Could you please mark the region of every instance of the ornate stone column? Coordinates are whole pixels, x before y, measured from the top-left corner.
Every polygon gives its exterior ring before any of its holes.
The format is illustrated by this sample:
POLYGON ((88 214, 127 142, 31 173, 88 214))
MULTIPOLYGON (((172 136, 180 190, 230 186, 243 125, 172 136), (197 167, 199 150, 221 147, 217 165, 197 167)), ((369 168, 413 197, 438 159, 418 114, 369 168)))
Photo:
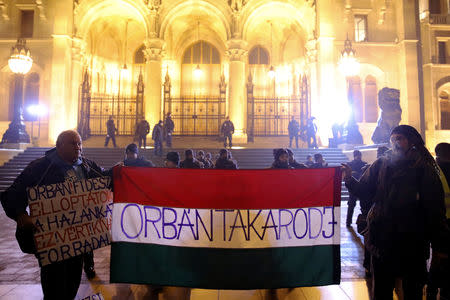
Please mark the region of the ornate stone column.
POLYGON ((164 53, 164 41, 156 38, 154 39, 147 39, 144 43, 146 47, 145 51, 146 65, 145 69, 146 77, 146 82, 144 110, 145 119, 149 122, 151 126, 155 125, 158 121, 163 119, 162 112, 162 65, 162 57, 164 53))
POLYGON ((236 143, 247 143, 246 124, 247 107, 246 90, 246 78, 245 74, 247 58, 248 57, 247 42, 242 40, 232 39, 227 42, 227 48, 228 46, 227 54, 229 58, 229 96, 228 109, 230 120, 234 123, 235 131, 233 137, 233 141, 236 143))
POLYGON ((78 107, 80 98, 80 87, 82 83, 83 73, 83 66, 85 54, 85 42, 80 39, 76 37, 72 39, 72 57, 71 80, 71 98, 72 100, 69 107, 67 109, 68 117, 71 117, 70 123, 79 124, 79 116, 80 112, 78 107))

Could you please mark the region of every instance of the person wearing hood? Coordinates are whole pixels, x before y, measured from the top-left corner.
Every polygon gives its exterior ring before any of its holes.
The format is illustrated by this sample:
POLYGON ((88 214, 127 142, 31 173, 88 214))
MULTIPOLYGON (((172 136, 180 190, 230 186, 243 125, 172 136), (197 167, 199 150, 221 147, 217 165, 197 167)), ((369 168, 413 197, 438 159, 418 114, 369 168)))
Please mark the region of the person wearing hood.
POLYGON ((289 155, 287 150, 283 148, 278 148, 280 149, 273 149, 274 161, 271 166, 272 169, 292 169, 291 165, 290 167, 289 164, 289 155))
MULTIPOLYGON (((7 190, 1 194, 1 203, 7 216, 17 222, 17 227, 23 234, 18 239, 23 252, 37 255, 33 237, 33 232, 36 228, 26 210, 28 205, 27 192, 28 187, 53 184, 71 180, 78 180, 99 177, 103 176, 104 170, 94 162, 82 157, 82 141, 80 136, 76 131, 69 130, 61 132, 57 139, 56 147, 46 152, 44 157, 32 161, 15 180, 7 190)), ((85 255, 78 255, 73 257, 41 267, 41 284, 45 300, 50 299, 75 299, 80 283, 85 255)))
POLYGON ((307 166, 303 164, 296 161, 294 157, 294 154, 292 150, 288 148, 289 149, 286 149, 288 153, 289 157, 289 166, 294 169, 302 169, 307 168, 307 166))
POLYGON ((194 158, 194 153, 192 149, 189 149, 185 151, 185 160, 183 160, 180 164, 180 168, 185 168, 194 169, 203 168, 203 163, 194 158))
POLYGON ((397 279, 401 279, 405 299, 421 299, 426 276, 426 261, 429 256, 430 242, 433 252, 432 265, 442 265, 448 262, 450 232, 446 222, 445 213, 444 194, 436 162, 426 148, 422 138, 415 128, 407 125, 401 125, 394 128, 390 135, 392 149, 379 158, 367 169, 359 180, 352 176, 352 169, 347 164, 343 164, 343 172, 345 184, 351 193, 358 197, 372 195, 373 203, 367 217, 367 228, 364 240, 367 248, 371 255, 372 287, 372 299, 377 300, 393 299, 393 289, 397 279))
POLYGON ((229 154, 227 149, 221 149, 219 152, 219 157, 216 161, 215 165, 215 169, 238 169, 237 164, 230 159, 229 158, 229 154))
POLYGON ((143 157, 142 156, 138 156, 138 146, 134 143, 127 145, 125 152, 125 156, 124 163, 123 161, 124 166, 147 167, 155 167, 155 166, 152 162, 147 160, 143 157))

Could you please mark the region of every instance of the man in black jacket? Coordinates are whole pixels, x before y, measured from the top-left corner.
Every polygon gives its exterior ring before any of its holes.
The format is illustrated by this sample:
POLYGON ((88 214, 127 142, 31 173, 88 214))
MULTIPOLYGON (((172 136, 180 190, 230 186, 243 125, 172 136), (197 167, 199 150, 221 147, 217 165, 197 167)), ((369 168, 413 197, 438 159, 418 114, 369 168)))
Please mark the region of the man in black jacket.
POLYGON ((292 116, 292 118, 288 125, 289 143, 289 147, 292 147, 292 142, 295 137, 296 148, 298 148, 298 135, 300 130, 300 126, 298 122, 296 121, 294 116, 292 116))
POLYGON ((426 261, 429 255, 430 241, 433 250, 437 255, 438 264, 446 263, 448 256, 450 233, 446 223, 445 214, 444 195, 437 169, 436 162, 425 147, 424 142, 420 135, 413 127, 406 125, 400 125, 392 130, 390 138, 393 150, 387 152, 373 163, 364 173, 359 181, 352 177, 352 169, 347 165, 343 163, 344 180, 348 190, 360 198, 370 194, 374 203, 367 217, 368 229, 365 235, 365 244, 371 255, 373 287, 373 300, 393 299, 393 290, 396 279, 401 279, 405 299, 421 299, 426 275, 426 261))
POLYGON ((164 137, 163 132, 163 122, 160 120, 154 127, 152 133, 152 138, 154 141, 154 154, 157 155, 162 156, 163 152, 163 141, 164 137))
POLYGON ((138 148, 136 144, 132 143, 127 146, 125 151, 125 155, 124 166, 128 166, 149 167, 155 167, 155 166, 152 162, 147 160, 143 157, 139 157, 138 154, 138 148))
MULTIPOLYGON (((368 164, 364 161, 362 161, 362 153, 358 150, 354 150, 353 154, 354 160, 353 160, 347 164, 352 168, 352 176, 357 179, 359 179, 363 172, 363 168, 368 164)), ((357 197, 351 193, 349 193, 348 208, 347 213, 346 226, 351 226, 352 222, 353 215, 354 209, 356 205, 357 197)))
POLYGON ((219 157, 216 162, 215 165, 215 169, 237 169, 237 165, 230 159, 228 157, 228 150, 226 149, 221 149, 219 152, 219 157))
MULTIPOLYGON (((31 162, 15 180, 13 184, 2 194, 1 201, 3 207, 8 217, 16 221, 19 229, 26 232, 31 232, 35 229, 31 218, 26 211, 28 204, 26 188, 39 185, 46 185, 63 182, 67 180, 79 180, 103 176, 103 169, 93 162, 85 158, 81 157, 82 149, 82 143, 81 138, 76 131, 69 130, 61 133, 57 138, 56 147, 46 152, 45 156, 31 162)), ((41 267, 41 283, 45 300, 52 299, 74 299, 76 295, 80 283, 83 265, 83 259, 84 255, 79 255, 68 259, 41 267)), ((29 244, 34 245, 34 241, 32 239, 29 244)))
POLYGON ((194 154, 193 150, 189 149, 185 151, 185 160, 183 160, 180 164, 180 168, 188 168, 193 169, 204 168, 203 163, 199 162, 198 160, 194 158, 194 154))
POLYGON ((164 134, 166 142, 166 146, 170 148, 171 146, 172 148, 172 133, 173 135, 175 125, 173 120, 171 119, 171 115, 170 111, 167 115, 166 119, 164 121, 164 134))
POLYGON ((107 147, 110 139, 112 139, 113 145, 115 147, 117 147, 116 142, 115 136, 118 131, 118 130, 115 125, 113 118, 113 116, 110 116, 109 119, 106 124, 107 130, 107 135, 106 135, 104 147, 107 147))
POLYGON ((224 140, 224 148, 228 147, 227 146, 227 138, 228 140, 230 149, 232 146, 232 134, 234 134, 234 126, 232 122, 230 120, 228 116, 227 115, 226 120, 222 125, 221 128, 221 132, 223 136, 224 140))
POLYGON ((137 124, 136 133, 137 138, 138 136, 139 142, 139 148, 143 147, 146 148, 146 142, 147 134, 148 134, 150 130, 150 126, 148 122, 144 119, 137 124))

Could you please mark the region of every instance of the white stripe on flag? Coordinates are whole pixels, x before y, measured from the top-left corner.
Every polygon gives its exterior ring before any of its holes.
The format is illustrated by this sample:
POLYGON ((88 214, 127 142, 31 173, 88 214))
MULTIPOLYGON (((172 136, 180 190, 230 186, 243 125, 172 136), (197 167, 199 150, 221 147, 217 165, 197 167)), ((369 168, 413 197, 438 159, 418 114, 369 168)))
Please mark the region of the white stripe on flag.
POLYGON ((112 222, 112 236, 113 242, 121 242, 144 243, 185 247, 243 248, 259 248, 327 245, 338 245, 340 241, 340 207, 311 207, 288 209, 241 210, 207 209, 194 209, 148 206, 141 205, 134 203, 114 203, 112 222))

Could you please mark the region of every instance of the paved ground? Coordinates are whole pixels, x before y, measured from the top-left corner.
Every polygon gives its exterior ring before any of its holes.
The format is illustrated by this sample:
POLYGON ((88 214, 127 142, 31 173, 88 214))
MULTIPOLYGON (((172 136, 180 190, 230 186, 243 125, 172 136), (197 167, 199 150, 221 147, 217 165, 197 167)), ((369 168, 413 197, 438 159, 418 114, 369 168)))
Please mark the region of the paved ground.
MULTIPOLYGON (((341 273, 342 283, 338 286, 334 286, 311 288, 301 288, 290 290, 284 289, 278 290, 278 299, 368 299, 366 283, 364 279, 364 270, 362 266, 363 255, 361 237, 354 231, 354 227, 349 229, 345 227, 346 207, 343 205, 341 215, 341 273)), ((0 223, 3 227, 0 231, 0 299, 42 299, 40 284, 39 270, 36 259, 31 255, 22 254, 14 237, 15 222, 6 217, 5 213, 1 210, 0 217, 0 223)), ((82 283, 77 300, 100 292, 105 299, 159 299, 164 299, 162 294, 155 294, 145 285, 109 284, 109 262, 110 248, 106 247, 95 251, 95 260, 97 277, 90 282, 83 276, 82 283)), ((213 299, 271 299, 268 292, 263 290, 243 291, 204 290, 194 289, 190 299, 202 299, 206 300, 213 299)))

